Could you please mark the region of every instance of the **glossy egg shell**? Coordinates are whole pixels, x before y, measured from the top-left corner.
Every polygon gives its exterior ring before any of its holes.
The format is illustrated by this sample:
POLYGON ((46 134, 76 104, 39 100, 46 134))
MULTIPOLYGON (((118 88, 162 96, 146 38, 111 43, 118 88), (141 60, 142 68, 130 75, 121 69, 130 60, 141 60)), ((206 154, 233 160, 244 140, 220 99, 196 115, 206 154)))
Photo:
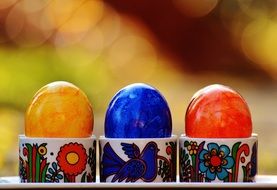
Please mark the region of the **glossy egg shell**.
POLYGON ((120 90, 113 98, 109 105, 108 109, 106 113, 105 124, 105 136, 109 138, 157 138, 170 137, 172 132, 172 122, 170 110, 165 98, 161 95, 159 91, 152 87, 148 85, 140 83, 136 83, 128 86, 120 90))
POLYGON ((252 126, 251 115, 247 104, 243 97, 235 91, 228 87, 221 85, 210 85, 198 91, 193 97, 188 107, 186 112, 185 123, 185 131, 186 135, 190 137, 209 138, 237 138, 250 137, 252 132, 252 126))
POLYGON ((41 88, 35 95, 33 99, 26 112, 25 119, 25 135, 29 137, 65 137, 63 138, 72 137, 87 137, 91 136, 93 128, 93 113, 92 108, 89 101, 87 97, 79 88, 72 84, 67 82, 59 81, 48 84, 41 88))

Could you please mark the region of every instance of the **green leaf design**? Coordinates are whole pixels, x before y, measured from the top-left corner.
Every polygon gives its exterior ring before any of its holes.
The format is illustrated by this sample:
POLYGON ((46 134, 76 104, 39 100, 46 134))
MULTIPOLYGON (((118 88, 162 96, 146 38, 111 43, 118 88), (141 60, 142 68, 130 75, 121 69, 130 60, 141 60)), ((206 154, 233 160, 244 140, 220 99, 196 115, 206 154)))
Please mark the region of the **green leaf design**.
POLYGON ((185 160, 189 159, 189 155, 187 154, 185 154, 185 160))
POLYGON ((69 181, 65 174, 64 175, 64 181, 65 183, 69 182, 69 181))
POLYGON ((26 142, 26 146, 28 151, 28 159, 27 157, 28 161, 29 171, 29 176, 27 176, 28 182, 32 182, 32 172, 33 174, 32 169, 32 163, 33 165, 32 160, 32 148, 31 144, 27 143, 26 142))
MULTIPOLYGON (((46 175, 49 164, 48 162, 43 169, 41 177, 42 182, 45 182, 46 180, 46 175)), ((48 173, 48 175, 49 175, 49 174, 48 173)))
POLYGON ((184 142, 184 147, 187 147, 190 143, 187 141, 184 142))
POLYGON ((243 172, 243 182, 247 182, 246 175, 247 177, 247 174, 246 167, 244 166, 242 166, 243 172))
POLYGON ((232 148, 232 155, 235 160, 236 156, 238 150, 241 143, 242 142, 238 142, 234 144, 232 148))
POLYGON ((87 172, 86 172, 82 175, 81 182, 86 182, 86 176, 87 172))
POLYGON ((35 174, 36 178, 35 181, 38 182, 41 180, 39 178, 40 172, 41 161, 40 163, 41 159, 40 160, 41 156, 36 150, 36 163, 35 167, 36 175, 35 174))
MULTIPOLYGON (((236 162, 237 153, 240 145, 241 143, 242 142, 238 142, 234 144, 232 148, 232 156, 235 162, 236 162)), ((231 170, 232 170, 232 181, 235 181, 236 168, 236 164, 234 164, 234 165, 231 170)))
POLYGON ((43 143, 39 146, 45 146, 46 148, 47 143, 43 143))

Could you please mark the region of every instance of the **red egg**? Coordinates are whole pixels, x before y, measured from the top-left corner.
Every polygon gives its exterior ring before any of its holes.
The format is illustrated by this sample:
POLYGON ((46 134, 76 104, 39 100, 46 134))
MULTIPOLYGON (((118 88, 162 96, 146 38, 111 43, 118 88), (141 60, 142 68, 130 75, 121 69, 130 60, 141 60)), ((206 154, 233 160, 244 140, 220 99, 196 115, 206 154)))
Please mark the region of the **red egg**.
POLYGON ((239 138, 250 137, 252 132, 252 126, 251 115, 247 104, 243 97, 235 91, 228 87, 221 85, 211 85, 204 88, 195 93, 188 107, 186 112, 185 123, 185 132, 187 136, 197 138, 239 138))

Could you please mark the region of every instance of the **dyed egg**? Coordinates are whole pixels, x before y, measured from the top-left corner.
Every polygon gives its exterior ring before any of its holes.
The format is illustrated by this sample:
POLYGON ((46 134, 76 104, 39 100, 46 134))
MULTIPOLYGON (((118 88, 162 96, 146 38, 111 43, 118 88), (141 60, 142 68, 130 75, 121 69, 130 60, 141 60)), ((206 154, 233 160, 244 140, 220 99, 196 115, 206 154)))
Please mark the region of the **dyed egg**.
POLYGON ((247 104, 243 97, 236 92, 230 88, 222 85, 210 85, 196 92, 191 101, 187 109, 185 120, 186 127, 185 130, 186 135, 190 137, 209 138, 237 138, 250 137, 252 132, 252 126, 251 115, 247 104))
POLYGON ((51 83, 41 88, 35 95, 31 103, 26 112, 25 121, 25 135, 29 137, 65 137, 63 138, 72 137, 87 137, 91 136, 93 128, 93 112, 91 106, 87 97, 79 88, 70 83, 60 81, 51 83))
POLYGON ((127 86, 119 91, 113 98, 109 105, 108 109, 106 113, 105 124, 105 136, 109 138, 157 138, 170 137, 172 130, 172 122, 170 110, 168 105, 166 101, 162 95, 154 88, 145 84, 138 83, 127 86))

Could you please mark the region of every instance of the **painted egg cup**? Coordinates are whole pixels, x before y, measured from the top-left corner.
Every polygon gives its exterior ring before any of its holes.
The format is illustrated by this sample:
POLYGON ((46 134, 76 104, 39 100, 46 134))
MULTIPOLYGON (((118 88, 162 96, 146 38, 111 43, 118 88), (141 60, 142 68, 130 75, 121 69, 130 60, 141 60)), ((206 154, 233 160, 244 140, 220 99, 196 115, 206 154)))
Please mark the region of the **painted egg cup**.
POLYGON ((121 138, 107 138, 102 136, 99 140, 100 154, 100 182, 113 182, 117 183, 122 182, 140 183, 147 182, 176 182, 176 170, 177 136, 173 134, 171 137, 165 138, 131 138, 127 139, 121 138))
POLYGON ((179 166, 180 182, 255 182, 255 177, 257 173, 257 158, 258 138, 257 134, 252 134, 252 136, 248 138, 193 138, 182 135, 179 140, 179 166))
POLYGON ((19 135, 19 173, 20 181, 24 183, 32 183, 36 182, 49 183, 81 182, 96 182, 96 137, 93 135, 87 138, 39 138, 27 137, 24 135, 19 135))

